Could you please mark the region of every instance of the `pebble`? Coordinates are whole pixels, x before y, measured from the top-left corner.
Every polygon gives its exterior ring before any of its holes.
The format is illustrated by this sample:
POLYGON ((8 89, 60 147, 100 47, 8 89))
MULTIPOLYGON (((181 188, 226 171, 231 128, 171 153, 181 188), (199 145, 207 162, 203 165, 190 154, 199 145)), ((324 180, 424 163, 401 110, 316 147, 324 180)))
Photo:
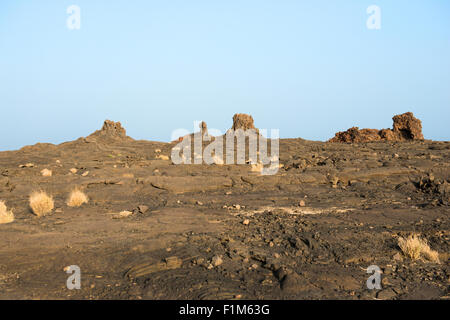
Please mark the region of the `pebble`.
POLYGON ((211 261, 212 265, 215 267, 216 267, 222 264, 223 262, 222 258, 219 256, 217 255, 213 257, 211 261))
POLYGON ((141 205, 137 207, 140 213, 142 214, 148 211, 149 207, 144 205, 141 205))
POLYGON ((29 168, 34 167, 34 164, 32 163, 27 163, 23 165, 19 165, 19 168, 29 168))

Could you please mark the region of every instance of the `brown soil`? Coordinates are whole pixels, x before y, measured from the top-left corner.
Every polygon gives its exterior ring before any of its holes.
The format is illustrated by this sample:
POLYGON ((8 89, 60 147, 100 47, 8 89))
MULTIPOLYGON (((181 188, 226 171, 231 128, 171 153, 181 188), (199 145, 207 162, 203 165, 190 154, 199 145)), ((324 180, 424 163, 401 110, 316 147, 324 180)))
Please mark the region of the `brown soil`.
POLYGON ((251 171, 250 165, 173 165, 170 160, 161 160, 157 155, 168 155, 175 144, 132 140, 119 124, 107 122, 103 129, 88 137, 59 145, 41 144, 25 147, 17 151, 0 152, 0 197, 15 214, 15 222, 0 225, 0 299, 346 299, 449 299, 449 252, 450 142, 420 141, 341 144, 306 141, 301 139, 281 139, 280 144, 280 160, 283 166, 275 176, 261 176, 251 171), (398 237, 418 233, 440 254, 441 264, 411 260, 402 255, 397 245, 398 237), (35 217, 28 207, 28 195, 34 190, 43 190, 54 197, 55 209, 45 217, 35 217), (67 290, 64 267, 77 264, 81 269, 81 290, 67 290), (382 270, 382 290, 368 290, 366 267, 377 264, 382 270), (89 196, 90 202, 76 209, 66 205, 67 196, 77 186, 89 196), (52 171, 52 176, 43 177, 40 172, 44 167, 52 171), (117 218, 120 211, 132 211, 129 217, 117 218))

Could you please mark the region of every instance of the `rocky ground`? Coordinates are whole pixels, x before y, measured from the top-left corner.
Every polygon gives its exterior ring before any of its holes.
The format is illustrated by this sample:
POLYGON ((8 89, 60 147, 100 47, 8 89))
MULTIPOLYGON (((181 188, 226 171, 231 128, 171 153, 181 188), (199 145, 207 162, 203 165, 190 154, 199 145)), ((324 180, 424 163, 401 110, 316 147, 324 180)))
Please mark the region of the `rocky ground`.
POLYGON ((251 170, 251 165, 175 165, 168 159, 175 144, 132 140, 118 124, 107 122, 103 129, 87 137, 59 145, 41 144, 25 147, 17 151, 0 152, 0 197, 15 214, 15 222, 0 225, 0 299, 448 299, 450 280, 449 256, 450 142, 424 141, 383 141, 350 144, 286 139, 280 140, 280 161, 283 166, 275 176, 262 176, 251 170), (439 255, 440 263, 408 259, 398 247, 398 238, 419 233, 439 255), (43 190, 54 197, 55 209, 48 216, 36 217, 30 212, 27 195, 36 190, 43 190), (77 264, 81 270, 81 290, 67 290, 64 267, 77 264), (382 271, 382 290, 367 290, 366 281, 370 275, 365 271, 369 265, 378 265, 382 271), (65 204, 69 192, 79 186, 89 196, 90 202, 76 209, 65 204), (119 218, 114 214, 125 210, 132 212, 131 216, 119 218), (42 176, 42 169, 52 170, 52 176, 42 176))

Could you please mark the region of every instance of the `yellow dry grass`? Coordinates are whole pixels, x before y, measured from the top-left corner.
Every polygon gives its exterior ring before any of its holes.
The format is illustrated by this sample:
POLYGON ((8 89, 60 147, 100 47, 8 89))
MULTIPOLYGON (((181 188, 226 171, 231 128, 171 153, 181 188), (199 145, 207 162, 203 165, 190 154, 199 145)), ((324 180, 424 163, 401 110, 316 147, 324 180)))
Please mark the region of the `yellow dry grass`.
POLYGON ((7 209, 7 208, 4 202, 2 201, 0 201, 0 224, 5 224, 10 223, 14 221, 14 215, 12 211, 7 209))
POLYGON ((43 191, 38 191, 32 193, 29 198, 29 203, 30 207, 35 215, 40 216, 38 217, 43 216, 52 211, 54 207, 54 202, 51 196, 49 196, 43 191))
POLYGON ((439 256, 438 251, 432 250, 425 239, 421 239, 418 235, 414 234, 409 236, 408 238, 404 238, 400 237, 398 240, 398 245, 402 251, 404 255, 408 257, 413 260, 425 260, 437 263, 439 263, 439 256))
POLYGON ((81 190, 76 189, 71 192, 67 201, 66 204, 71 207, 78 207, 85 203, 88 203, 89 200, 86 194, 81 191, 81 190))

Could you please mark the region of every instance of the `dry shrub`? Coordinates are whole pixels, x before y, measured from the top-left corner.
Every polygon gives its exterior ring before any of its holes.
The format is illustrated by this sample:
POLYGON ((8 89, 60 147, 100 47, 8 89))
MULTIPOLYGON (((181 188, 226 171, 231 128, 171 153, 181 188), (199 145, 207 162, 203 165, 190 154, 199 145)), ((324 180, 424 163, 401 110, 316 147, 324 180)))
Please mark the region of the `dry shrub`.
POLYGON ((37 191, 39 192, 34 192, 30 195, 29 199, 29 203, 30 207, 35 215, 40 216, 38 217, 43 216, 48 213, 52 211, 54 207, 54 202, 51 196, 48 196, 45 192, 41 191, 37 191))
POLYGON ((439 255, 437 251, 431 249, 426 240, 421 238, 417 235, 410 235, 407 239, 400 237, 398 240, 398 245, 404 254, 406 256, 413 260, 420 260, 418 259, 426 260, 437 263, 439 263, 439 255))
POLYGON ((81 190, 76 189, 71 192, 67 201, 67 205, 71 207, 78 207, 85 203, 88 203, 89 200, 86 194, 81 191, 81 190))
POLYGON ((4 202, 2 201, 0 201, 0 224, 5 224, 10 223, 14 221, 14 215, 12 211, 7 209, 7 208, 4 202))

